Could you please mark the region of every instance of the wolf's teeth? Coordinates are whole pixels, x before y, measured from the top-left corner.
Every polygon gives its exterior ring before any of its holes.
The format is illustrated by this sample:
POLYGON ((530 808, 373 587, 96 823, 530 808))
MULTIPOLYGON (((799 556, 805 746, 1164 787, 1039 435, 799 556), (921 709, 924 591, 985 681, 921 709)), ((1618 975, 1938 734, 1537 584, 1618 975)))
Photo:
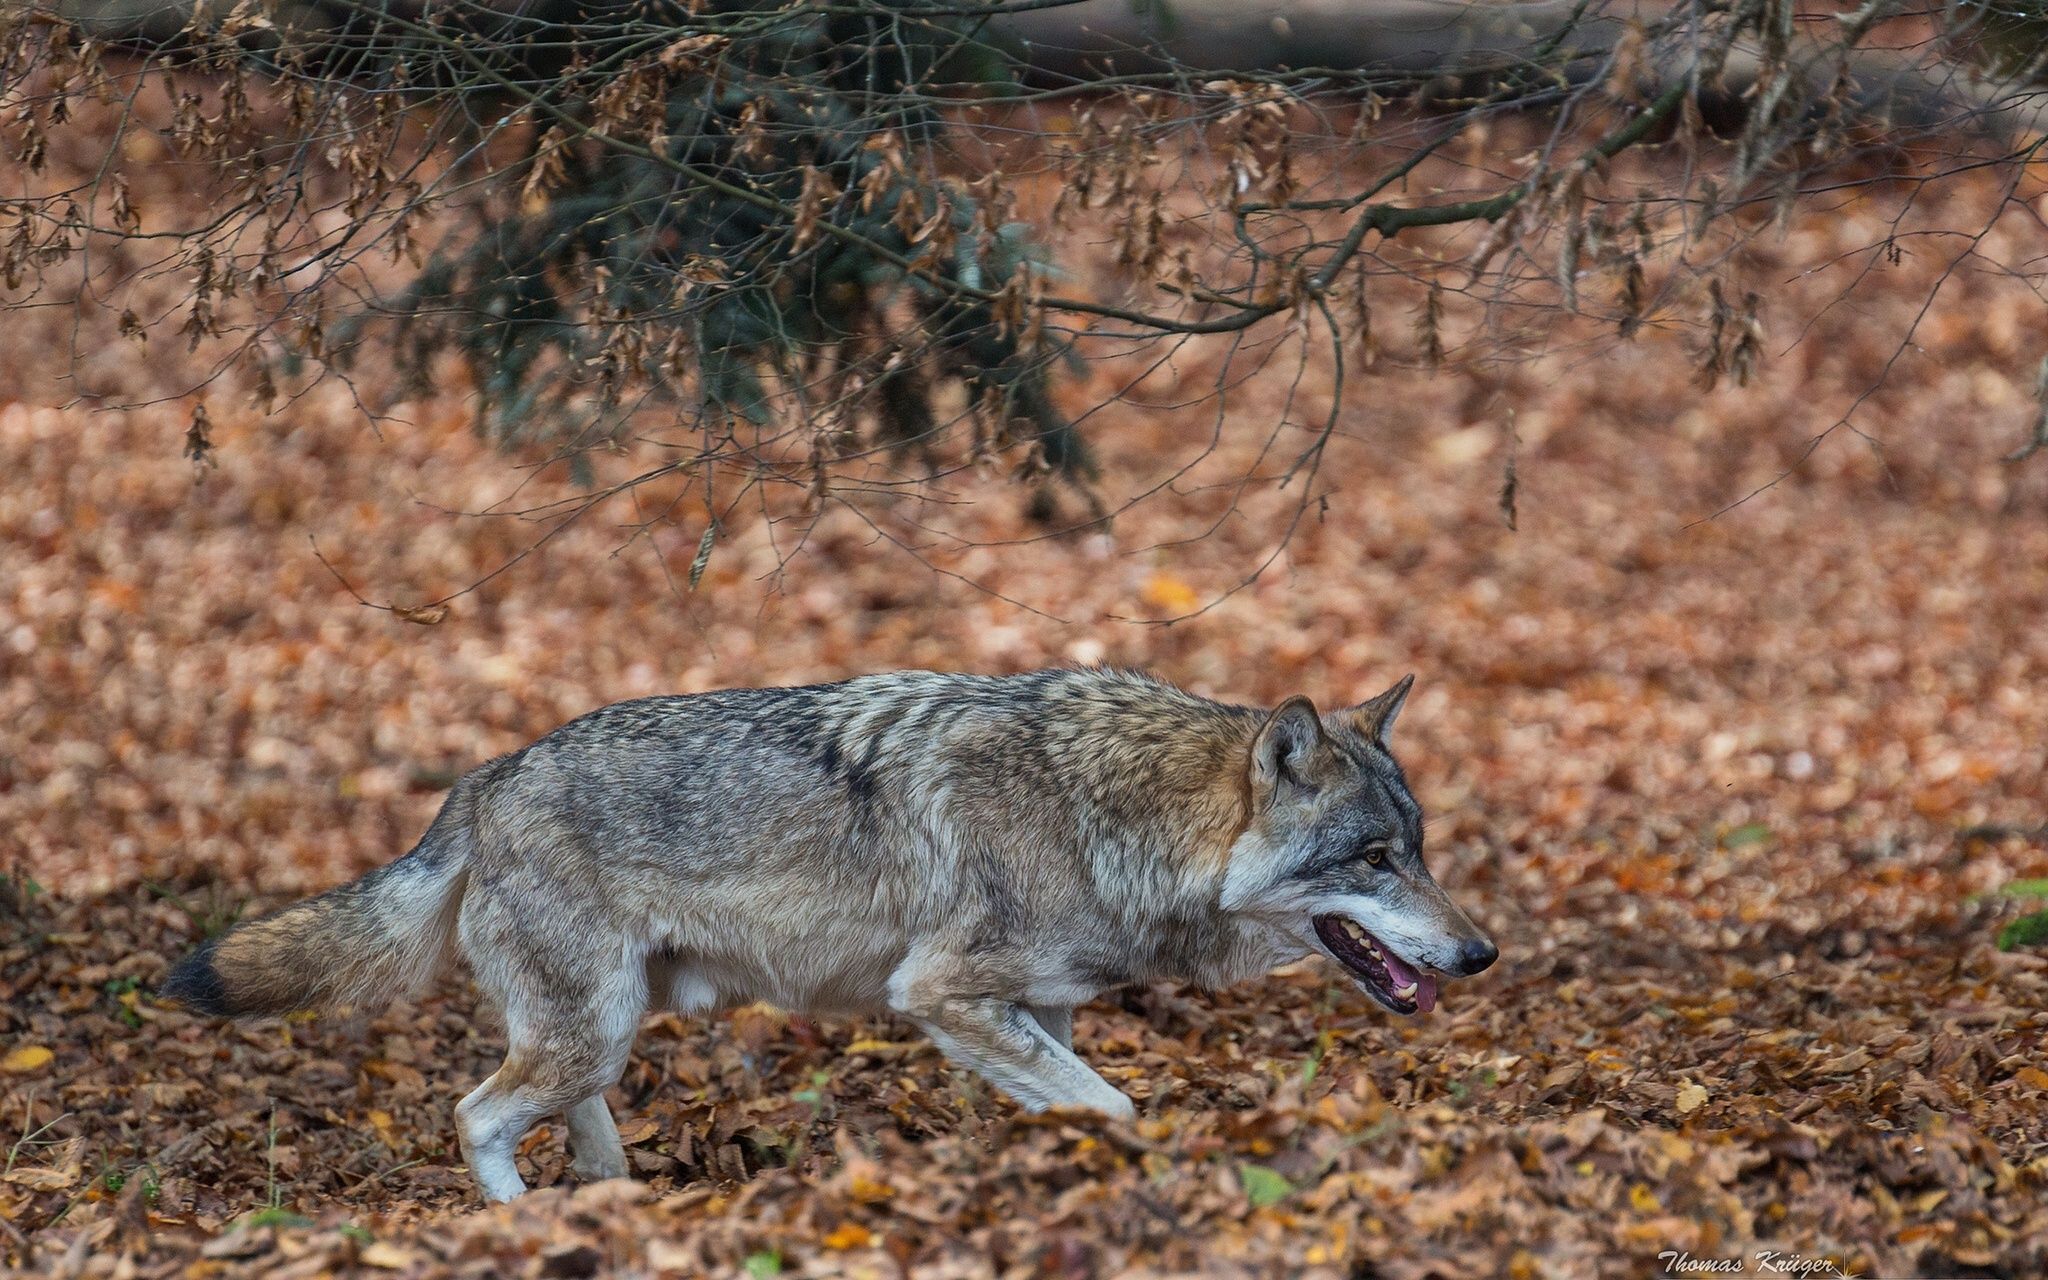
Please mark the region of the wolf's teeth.
POLYGON ((1419 986, 1413 982, 1393 989, 1393 993, 1399 998, 1406 1000, 1413 999, 1417 992, 1419 986))
POLYGON ((1343 923, 1343 927, 1348 936, 1354 940, 1362 940, 1364 936, 1361 926, 1346 919, 1343 923))

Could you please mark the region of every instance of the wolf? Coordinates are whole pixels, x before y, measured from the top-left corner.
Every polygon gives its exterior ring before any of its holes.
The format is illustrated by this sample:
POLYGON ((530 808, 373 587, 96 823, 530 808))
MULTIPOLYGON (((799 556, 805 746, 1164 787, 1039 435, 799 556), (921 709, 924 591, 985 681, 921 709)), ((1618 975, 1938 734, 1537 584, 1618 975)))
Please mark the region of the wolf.
POLYGON ((1217 989, 1320 952, 1388 1011, 1408 1015, 1434 1007, 1440 978, 1478 974, 1499 952, 1424 867, 1422 814, 1387 743, 1414 677, 1368 701, 1323 715, 1301 695, 1269 710, 1213 702, 1141 673, 1068 668, 1003 677, 904 671, 806 687, 739 689, 633 700, 595 710, 464 776, 411 853, 351 883, 230 930, 177 963, 160 992, 205 1015, 242 1017, 388 998, 426 983, 457 944, 505 1022, 505 1061, 455 1108, 462 1152, 484 1197, 508 1201, 526 1189, 513 1161, 516 1143, 541 1120, 564 1114, 576 1177, 624 1177, 626 1158, 603 1092, 618 1079, 648 1009, 694 1014, 761 1001, 808 1014, 899 1014, 1030 1112, 1067 1106, 1130 1119, 1135 1107, 1073 1051, 1073 1008, 1112 988, 1171 979, 1217 989))

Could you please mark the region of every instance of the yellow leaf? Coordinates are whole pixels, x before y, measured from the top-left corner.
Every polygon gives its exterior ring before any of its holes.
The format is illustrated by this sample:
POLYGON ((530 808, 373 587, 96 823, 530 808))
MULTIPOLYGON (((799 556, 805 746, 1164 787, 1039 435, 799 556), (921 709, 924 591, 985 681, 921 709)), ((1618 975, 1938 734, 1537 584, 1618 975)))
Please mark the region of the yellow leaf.
POLYGON ((1644 1184, 1638 1183, 1632 1185, 1629 1194, 1630 1203, 1637 1212, 1646 1213, 1662 1212, 1661 1200, 1644 1184))
POLYGON ((1156 574, 1147 579, 1141 590, 1141 597, 1145 603, 1163 611, 1176 614, 1190 613, 1200 606, 1200 597, 1187 583, 1168 575, 1156 574))
POLYGON ((1696 1157, 1697 1149, 1694 1144, 1672 1132, 1659 1130, 1650 1131, 1650 1137, 1664 1158, 1674 1163, 1687 1163, 1696 1157))
POLYGON ((849 1188, 850 1195, 859 1202, 871 1204, 887 1201, 896 1194, 895 1188, 888 1183, 865 1174, 856 1174, 851 1180, 849 1188))
POLYGON ((849 1222, 843 1224, 824 1238, 822 1242, 826 1248, 836 1250, 847 1250, 866 1247, 873 1242, 872 1233, 866 1228, 858 1224, 849 1222))
POLYGON ((1687 1115, 1696 1110, 1707 1102, 1709 1097, 1708 1091, 1704 1087, 1688 1081, 1678 1089, 1675 1102, 1675 1109, 1680 1116, 1687 1115))
POLYGON ((18 1074, 39 1070, 53 1061, 55 1055, 49 1048, 38 1045, 22 1045, 9 1052, 0 1062, 0 1070, 18 1074))
POLYGON ((847 1045, 845 1052, 850 1054, 859 1053, 886 1055, 903 1053, 918 1047, 913 1043, 893 1042, 872 1038, 859 1038, 847 1045))

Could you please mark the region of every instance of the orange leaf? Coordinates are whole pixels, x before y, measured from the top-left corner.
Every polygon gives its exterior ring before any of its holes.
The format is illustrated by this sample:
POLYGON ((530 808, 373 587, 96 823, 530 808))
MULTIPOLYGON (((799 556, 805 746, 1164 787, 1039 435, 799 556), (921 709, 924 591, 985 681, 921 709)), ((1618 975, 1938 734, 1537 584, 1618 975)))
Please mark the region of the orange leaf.
POLYGON ((1147 579, 1141 590, 1141 600, 1154 608, 1171 614, 1186 614, 1194 611, 1201 603, 1199 595, 1186 583, 1169 575, 1155 574, 1147 579))

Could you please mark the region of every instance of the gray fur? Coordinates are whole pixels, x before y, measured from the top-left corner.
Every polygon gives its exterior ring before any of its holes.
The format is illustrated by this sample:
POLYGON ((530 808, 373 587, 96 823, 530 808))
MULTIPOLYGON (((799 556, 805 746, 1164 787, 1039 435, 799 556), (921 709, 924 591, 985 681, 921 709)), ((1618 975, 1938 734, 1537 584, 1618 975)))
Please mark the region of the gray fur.
POLYGON ((805 688, 736 690, 633 701, 598 709, 464 778, 413 855, 341 889, 234 931, 178 981, 213 1012, 262 1012, 398 989, 427 975, 454 935, 508 1025, 507 1062, 458 1108, 465 1154, 487 1197, 505 1199, 522 1191, 511 1148, 541 1118, 567 1113, 579 1176, 621 1176, 625 1164, 601 1093, 618 1078, 645 1010, 699 1012, 759 1001, 808 1012, 897 1012, 1031 1110, 1074 1105, 1128 1118, 1133 1106, 1071 1050, 1071 1009, 1113 986, 1170 979, 1223 987, 1320 949, 1310 917, 1341 910, 1418 968, 1463 974, 1488 942, 1432 881, 1421 860, 1420 812, 1385 743, 1406 683, 1363 706, 1320 717, 1300 698, 1275 713, 1209 702, 1142 675, 1086 669, 1002 678, 905 672, 805 688), (1388 856, 1369 868, 1360 852, 1369 842, 1388 856), (314 952, 330 957, 318 974, 303 965, 314 952))

